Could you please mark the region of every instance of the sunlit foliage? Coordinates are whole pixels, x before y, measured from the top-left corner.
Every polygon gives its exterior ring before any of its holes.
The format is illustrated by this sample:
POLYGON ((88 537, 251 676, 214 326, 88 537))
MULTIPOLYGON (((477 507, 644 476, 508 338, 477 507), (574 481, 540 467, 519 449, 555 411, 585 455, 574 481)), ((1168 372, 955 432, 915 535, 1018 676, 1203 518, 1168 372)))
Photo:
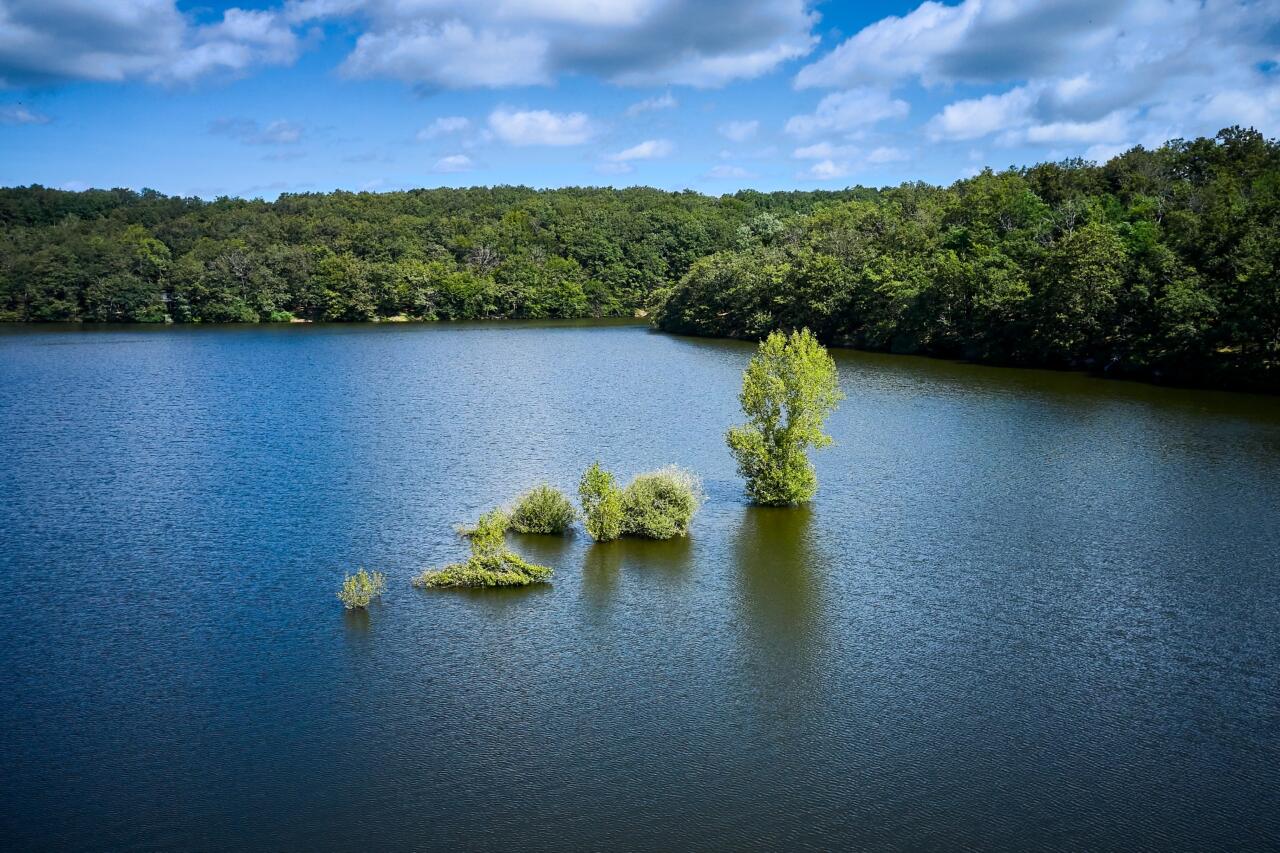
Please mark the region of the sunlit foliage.
POLYGON ((824 431, 824 423, 841 398, 835 362, 808 329, 791 333, 773 332, 761 343, 744 374, 740 402, 748 423, 730 428, 726 440, 746 482, 748 493, 756 503, 774 506, 794 505, 810 500, 817 490, 817 478, 806 451, 829 445, 832 440, 824 431))

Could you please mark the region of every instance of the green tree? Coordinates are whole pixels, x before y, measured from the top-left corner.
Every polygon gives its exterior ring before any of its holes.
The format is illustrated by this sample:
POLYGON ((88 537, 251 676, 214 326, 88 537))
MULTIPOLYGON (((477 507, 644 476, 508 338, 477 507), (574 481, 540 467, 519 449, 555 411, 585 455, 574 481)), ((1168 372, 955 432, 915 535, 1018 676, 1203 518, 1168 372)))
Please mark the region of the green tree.
POLYGON ((613 475, 602 468, 599 462, 594 462, 584 474, 578 487, 585 528, 596 541, 609 541, 617 538, 623 533, 623 517, 622 492, 616 485, 613 475))
POLYGON ((773 506, 795 505, 812 499, 818 483, 806 450, 830 445, 832 438, 823 432, 824 422, 842 398, 834 360, 807 328, 788 335, 774 331, 761 343, 744 374, 740 402, 749 423, 729 429, 726 442, 738 464, 739 473, 747 479, 747 492, 756 503, 773 506))

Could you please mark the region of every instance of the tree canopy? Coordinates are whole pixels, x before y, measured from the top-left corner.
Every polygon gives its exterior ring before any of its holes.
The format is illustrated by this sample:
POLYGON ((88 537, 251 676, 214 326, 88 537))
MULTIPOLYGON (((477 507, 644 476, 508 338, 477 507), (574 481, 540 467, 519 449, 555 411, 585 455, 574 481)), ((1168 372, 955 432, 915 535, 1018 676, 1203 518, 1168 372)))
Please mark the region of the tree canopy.
POLYGON ((1230 127, 1211 139, 1176 140, 1152 151, 1137 147, 1101 165, 1075 160, 979 174, 945 188, 916 183, 880 190, 857 187, 836 192, 744 192, 718 197, 641 188, 541 190, 509 186, 382 193, 283 194, 276 202, 222 198, 209 202, 120 189, 67 192, 37 186, 0 189, 0 321, 225 323, 307 319, 343 321, 621 316, 652 309, 662 330, 759 339, 776 329, 810 328, 822 343, 1003 363, 1088 368, 1119 375, 1280 390, 1280 145, 1255 131, 1230 127))

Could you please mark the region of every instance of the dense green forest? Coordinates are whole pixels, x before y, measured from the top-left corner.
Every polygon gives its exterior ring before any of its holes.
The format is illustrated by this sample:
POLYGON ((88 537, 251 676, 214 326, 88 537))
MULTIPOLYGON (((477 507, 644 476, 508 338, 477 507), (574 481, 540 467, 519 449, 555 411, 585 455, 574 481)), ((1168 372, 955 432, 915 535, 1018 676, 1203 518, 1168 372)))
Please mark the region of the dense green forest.
POLYGON ((284 195, 274 202, 221 199, 212 202, 125 190, 65 192, 34 186, 0 191, 0 319, 14 321, 259 322, 298 318, 337 320, 614 316, 649 308, 664 331, 757 339, 772 330, 808 326, 826 343, 1015 364, 1081 367, 1122 375, 1280 390, 1280 143, 1234 127, 1211 139, 1171 142, 1156 150, 1133 149, 1101 165, 1075 160, 980 174, 944 188, 918 183, 880 190, 858 188, 837 192, 743 192, 718 198, 640 188, 535 190, 517 187, 284 195))

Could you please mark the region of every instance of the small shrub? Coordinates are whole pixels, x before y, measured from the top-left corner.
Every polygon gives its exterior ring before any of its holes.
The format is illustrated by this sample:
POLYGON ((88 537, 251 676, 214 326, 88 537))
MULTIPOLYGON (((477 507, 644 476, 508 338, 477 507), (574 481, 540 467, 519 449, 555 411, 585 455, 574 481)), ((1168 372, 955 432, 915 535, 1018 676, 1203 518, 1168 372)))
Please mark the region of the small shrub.
POLYGON ((585 526, 589 534, 597 541, 608 541, 618 538, 623 531, 622 492, 617 488, 612 474, 604 470, 596 461, 584 474, 579 486, 579 494, 585 526))
POLYGON ((570 502, 561 492, 546 484, 538 486, 520 497, 510 515, 509 519, 511 529, 521 533, 562 534, 572 525, 576 517, 576 511, 570 502))
POLYGON ((554 571, 550 568, 530 563, 512 552, 484 555, 474 554, 464 562, 449 565, 442 569, 425 571, 411 582, 417 588, 455 588, 462 587, 485 588, 521 586, 549 581, 554 571))
POLYGON ((501 510, 495 509, 481 516, 474 527, 468 528, 460 525, 457 529, 459 534, 468 537, 471 541, 472 553, 478 555, 489 555, 500 554, 506 550, 505 533, 509 526, 508 516, 501 510))
POLYGON ((658 470, 637 475, 623 491, 621 498, 623 520, 622 531, 624 535, 658 539, 665 539, 687 535, 691 521, 704 499, 700 482, 694 474, 673 465, 658 470))
POLYGON ((548 582, 554 571, 547 567, 529 563, 506 548, 505 532, 509 524, 508 516, 500 510, 493 510, 481 516, 474 528, 459 528, 460 533, 470 537, 472 554, 466 561, 452 564, 438 570, 426 570, 411 582, 417 588, 442 588, 473 587, 486 588, 520 586, 548 582))
POLYGON ((347 609, 355 609, 366 608, 374 598, 379 597, 385 589, 385 576, 380 572, 367 573, 362 567, 356 574, 345 576, 342 586, 337 595, 347 609))

